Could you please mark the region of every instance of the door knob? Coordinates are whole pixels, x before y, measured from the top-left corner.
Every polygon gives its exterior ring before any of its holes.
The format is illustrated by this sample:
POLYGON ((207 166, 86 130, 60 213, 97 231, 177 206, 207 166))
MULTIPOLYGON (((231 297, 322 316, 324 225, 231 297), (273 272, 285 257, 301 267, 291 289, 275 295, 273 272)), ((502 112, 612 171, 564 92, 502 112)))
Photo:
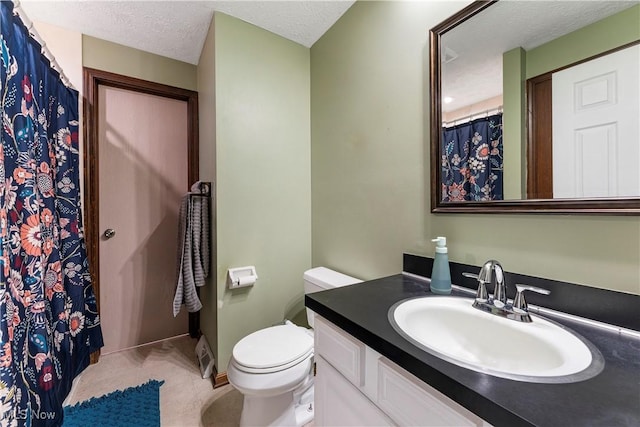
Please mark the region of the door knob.
POLYGON ((116 233, 114 229, 109 228, 104 231, 103 236, 106 238, 104 239, 109 239, 113 237, 116 233))

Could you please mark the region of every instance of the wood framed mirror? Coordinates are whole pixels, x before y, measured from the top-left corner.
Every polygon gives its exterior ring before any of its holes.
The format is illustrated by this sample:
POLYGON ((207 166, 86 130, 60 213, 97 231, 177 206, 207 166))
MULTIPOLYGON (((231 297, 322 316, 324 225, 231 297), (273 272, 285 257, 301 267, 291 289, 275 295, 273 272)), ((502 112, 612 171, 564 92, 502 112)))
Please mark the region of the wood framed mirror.
POLYGON ((640 215, 640 40, 640 3, 597 1, 514 2, 476 1, 430 30, 430 61, 431 211, 437 213, 527 213, 640 215), (467 127, 475 122, 488 123, 488 134, 467 127), (616 108, 627 116, 612 113, 616 108), (592 117, 585 123, 583 116, 592 117))

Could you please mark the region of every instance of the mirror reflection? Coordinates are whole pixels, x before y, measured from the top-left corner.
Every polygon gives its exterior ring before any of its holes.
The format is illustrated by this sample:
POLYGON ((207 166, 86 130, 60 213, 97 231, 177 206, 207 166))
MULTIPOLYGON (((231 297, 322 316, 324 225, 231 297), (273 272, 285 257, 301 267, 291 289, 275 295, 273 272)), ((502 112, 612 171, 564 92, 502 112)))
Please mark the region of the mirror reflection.
POLYGON ((441 104, 441 122, 438 185, 441 203, 491 201, 498 200, 628 198, 640 198, 640 107, 640 5, 639 1, 541 2, 498 1, 440 36, 441 104))

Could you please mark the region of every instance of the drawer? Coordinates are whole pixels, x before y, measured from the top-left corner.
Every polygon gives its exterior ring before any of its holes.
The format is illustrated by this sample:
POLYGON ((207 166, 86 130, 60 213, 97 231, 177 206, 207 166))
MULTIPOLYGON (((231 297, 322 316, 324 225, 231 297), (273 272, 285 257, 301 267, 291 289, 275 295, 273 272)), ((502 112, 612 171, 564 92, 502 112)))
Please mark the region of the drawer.
POLYGON ((316 315, 314 322, 315 348, 315 353, 321 356, 354 385, 361 387, 364 385, 365 354, 365 345, 359 341, 321 317, 316 315))
POLYGON ((396 423, 401 426, 489 426, 486 422, 468 410, 387 359, 381 356, 378 360, 378 388, 377 405, 396 423))

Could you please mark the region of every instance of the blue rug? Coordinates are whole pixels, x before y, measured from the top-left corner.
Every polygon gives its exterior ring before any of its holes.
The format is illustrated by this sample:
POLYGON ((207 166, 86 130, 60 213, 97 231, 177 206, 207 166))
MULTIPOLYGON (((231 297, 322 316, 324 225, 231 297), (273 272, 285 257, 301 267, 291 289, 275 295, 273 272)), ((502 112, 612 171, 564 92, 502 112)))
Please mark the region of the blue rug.
POLYGON ((135 387, 131 387, 124 390, 118 390, 108 394, 81 402, 73 406, 65 406, 63 427, 85 427, 89 426, 96 427, 160 427, 160 419, 159 390, 164 381, 151 380, 146 383, 135 387))

